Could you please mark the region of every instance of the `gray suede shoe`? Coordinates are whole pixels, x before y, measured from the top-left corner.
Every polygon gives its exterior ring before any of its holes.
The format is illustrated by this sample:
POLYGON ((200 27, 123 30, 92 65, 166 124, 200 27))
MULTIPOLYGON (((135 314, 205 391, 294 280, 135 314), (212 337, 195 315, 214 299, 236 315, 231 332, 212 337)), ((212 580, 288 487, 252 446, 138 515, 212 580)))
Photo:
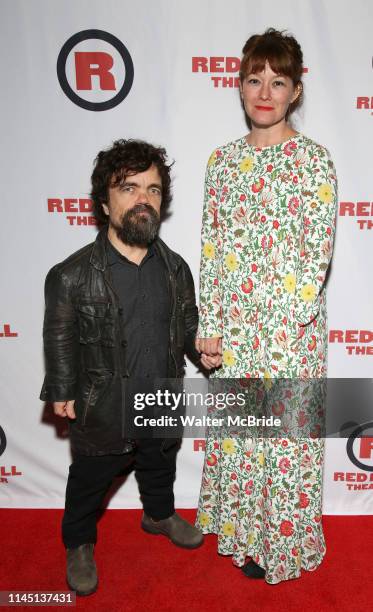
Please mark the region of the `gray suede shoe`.
POLYGON ((148 533, 156 535, 162 534, 166 536, 176 545, 184 548, 193 549, 202 545, 203 541, 203 535, 201 531, 183 519, 175 512, 172 516, 166 519, 155 521, 144 513, 141 524, 142 529, 148 533))
POLYGON ((76 591, 76 594, 82 596, 88 595, 96 591, 98 583, 96 565, 93 557, 94 543, 88 543, 72 549, 67 549, 67 582, 72 591, 76 591))

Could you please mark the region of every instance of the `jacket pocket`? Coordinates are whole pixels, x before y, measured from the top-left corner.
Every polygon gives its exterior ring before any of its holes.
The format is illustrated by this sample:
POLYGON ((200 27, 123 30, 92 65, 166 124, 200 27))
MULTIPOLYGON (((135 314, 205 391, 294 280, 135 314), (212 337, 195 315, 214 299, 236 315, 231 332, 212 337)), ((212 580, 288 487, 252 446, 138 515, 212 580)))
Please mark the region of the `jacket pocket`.
POLYGON ((83 427, 88 425, 91 427, 99 426, 105 412, 104 406, 107 394, 113 379, 113 372, 102 369, 90 370, 86 372, 88 385, 86 387, 82 399, 82 405, 80 422, 83 427), (99 409, 102 403, 103 408, 99 409))
POLYGON ((115 346, 114 321, 110 303, 96 303, 84 304, 80 303, 78 305, 80 344, 100 343, 104 346, 115 346))

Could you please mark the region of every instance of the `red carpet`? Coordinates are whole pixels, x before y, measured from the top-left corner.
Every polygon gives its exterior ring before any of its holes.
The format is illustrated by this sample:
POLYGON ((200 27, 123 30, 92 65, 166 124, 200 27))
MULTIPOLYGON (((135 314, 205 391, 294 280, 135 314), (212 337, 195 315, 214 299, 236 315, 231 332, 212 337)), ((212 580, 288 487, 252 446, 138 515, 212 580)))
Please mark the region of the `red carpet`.
MULTIPOLYGON (((229 612, 244 611, 308 612, 341 611, 358 612, 371 609, 372 551, 373 517, 366 516, 344 517, 324 517, 324 523, 327 545, 327 555, 318 570, 312 573, 303 572, 302 578, 271 586, 261 581, 251 581, 232 565, 230 557, 217 556, 215 536, 206 536, 204 545, 199 549, 190 551, 177 548, 161 536, 149 536, 139 528, 141 512, 136 510, 110 510, 105 512, 99 524, 99 541, 95 550, 100 582, 97 593, 85 598, 78 598, 76 607, 81 610, 113 612, 174 611, 204 612, 209 610, 229 612)), ((65 553, 59 534, 62 511, 48 510, 4 510, 0 511, 1 539, 0 590, 67 590, 64 578, 65 566, 65 553)), ((179 513, 191 521, 194 517, 195 511, 183 510, 179 513)))

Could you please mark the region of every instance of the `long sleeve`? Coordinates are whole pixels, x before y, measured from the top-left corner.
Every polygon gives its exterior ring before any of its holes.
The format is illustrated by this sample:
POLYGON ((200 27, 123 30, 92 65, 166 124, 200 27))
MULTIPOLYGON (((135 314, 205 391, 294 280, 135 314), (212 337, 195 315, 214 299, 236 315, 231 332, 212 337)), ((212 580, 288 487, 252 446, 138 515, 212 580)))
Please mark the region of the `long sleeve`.
POLYGON ((45 312, 43 332, 46 374, 40 398, 45 401, 65 401, 75 399, 75 394, 78 372, 78 359, 79 341, 77 316, 71 300, 71 288, 56 266, 49 271, 45 283, 45 312))
POLYGON ((336 223, 337 197, 337 179, 333 163, 327 150, 320 146, 315 145, 311 151, 310 158, 305 169, 306 179, 302 194, 303 207, 302 220, 303 230, 301 235, 299 261, 296 272, 295 299, 295 319, 302 326, 309 324, 318 314, 320 305, 319 299, 325 283, 325 279, 332 255, 336 223))
POLYGON ((222 336, 222 313, 219 281, 219 275, 217 269, 218 245, 218 208, 220 187, 217 171, 220 160, 218 152, 214 151, 208 161, 205 179, 204 196, 204 204, 202 220, 201 247, 200 280, 199 319, 198 336, 204 338, 222 336))

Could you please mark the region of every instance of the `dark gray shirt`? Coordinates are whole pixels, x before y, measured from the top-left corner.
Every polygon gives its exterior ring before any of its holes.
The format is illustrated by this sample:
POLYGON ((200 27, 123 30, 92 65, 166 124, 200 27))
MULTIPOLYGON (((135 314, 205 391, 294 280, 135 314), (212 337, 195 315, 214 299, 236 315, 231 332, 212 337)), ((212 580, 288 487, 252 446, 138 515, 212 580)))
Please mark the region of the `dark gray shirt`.
POLYGON ((124 256, 107 240, 107 251, 108 261, 113 287, 118 297, 123 313, 123 334, 126 344, 126 365, 130 378, 145 378, 150 379, 167 377, 170 318, 171 301, 168 289, 167 270, 163 261, 154 247, 150 246, 146 255, 139 266, 130 261, 124 256))

